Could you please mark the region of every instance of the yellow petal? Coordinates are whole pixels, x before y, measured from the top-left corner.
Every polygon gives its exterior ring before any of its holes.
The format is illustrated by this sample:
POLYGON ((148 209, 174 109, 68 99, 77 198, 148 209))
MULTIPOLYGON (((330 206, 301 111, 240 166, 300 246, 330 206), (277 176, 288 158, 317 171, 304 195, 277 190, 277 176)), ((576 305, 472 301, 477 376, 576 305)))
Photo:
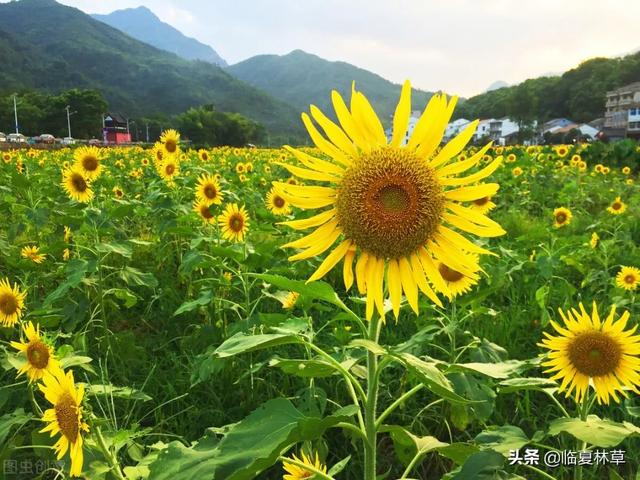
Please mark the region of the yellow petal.
POLYGON ((331 142, 348 155, 354 157, 358 155, 358 152, 351 139, 345 134, 344 130, 337 125, 331 120, 318 108, 314 105, 310 105, 310 111, 313 119, 320 125, 331 142))
POLYGON ((302 120, 313 142, 321 151, 345 166, 352 164, 350 160, 344 153, 332 143, 325 139, 316 128, 309 117, 306 113, 302 113, 302 120))
POLYGON ((399 266, 395 259, 390 259, 387 274, 387 283, 393 311, 397 321, 399 315, 402 293, 402 287, 399 266))
POLYGON ((396 147, 400 147, 406 135, 409 122, 409 118, 411 111, 411 87, 410 83, 407 79, 402 86, 400 98, 395 111, 393 119, 393 131, 391 145, 396 147))
POLYGON ((445 145, 430 163, 431 168, 435 168, 449 161, 453 157, 459 154, 464 148, 470 140, 476 130, 479 120, 475 120, 468 125, 463 131, 445 145))
POLYGON ((349 249, 352 243, 351 240, 345 240, 337 246, 324 260, 317 269, 307 281, 307 283, 317 280, 321 278, 337 264, 345 255, 349 249))
POLYGON ((344 173, 344 169, 337 165, 328 161, 319 159, 286 145, 283 148, 293 154, 296 158, 299 161, 308 168, 323 172, 332 173, 340 176, 344 173))
POLYGON ((353 260, 356 253, 356 249, 352 247, 345 255, 343 265, 343 277, 345 288, 348 291, 353 284, 354 279, 353 268, 353 260))
POLYGON ((337 183, 340 181, 340 178, 327 173, 319 172, 314 170, 306 169, 290 165, 286 163, 280 162, 273 162, 277 165, 279 165, 288 170, 291 174, 300 178, 312 180, 323 181, 327 181, 337 183))
POLYGON ((447 199, 458 201, 471 201, 486 197, 490 197, 496 194, 499 188, 499 184, 495 183, 490 183, 481 185, 460 187, 452 190, 446 191, 444 194, 447 199))
POLYGON ((322 225, 336 216, 336 209, 332 209, 320 213, 316 215, 306 219, 294 220, 290 221, 278 222, 278 224, 286 225, 294 229, 298 230, 302 230, 322 225))
POLYGON ((399 260, 399 265, 402 288, 409 304, 415 313, 418 314, 418 288, 413 275, 412 267, 406 257, 401 257, 399 260))

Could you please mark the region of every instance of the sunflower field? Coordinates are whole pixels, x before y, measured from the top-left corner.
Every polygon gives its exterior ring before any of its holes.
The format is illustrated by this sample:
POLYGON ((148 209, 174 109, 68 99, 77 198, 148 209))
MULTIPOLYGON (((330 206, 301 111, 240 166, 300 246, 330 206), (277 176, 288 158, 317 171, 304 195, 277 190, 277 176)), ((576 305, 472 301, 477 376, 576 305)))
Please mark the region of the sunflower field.
POLYGON ((3 151, 0 166, 0 462, 6 479, 176 480, 309 479, 640 479, 640 335, 635 333, 640 319, 640 187, 640 147, 634 143, 542 146, 469 146, 475 123, 446 143, 440 142, 457 100, 435 94, 410 136, 406 135, 411 102, 408 81, 403 88, 389 138, 363 92, 353 90, 349 105, 333 91, 334 120, 313 106, 302 118, 315 147, 188 149, 175 130, 167 130, 153 148, 119 147, 3 151))

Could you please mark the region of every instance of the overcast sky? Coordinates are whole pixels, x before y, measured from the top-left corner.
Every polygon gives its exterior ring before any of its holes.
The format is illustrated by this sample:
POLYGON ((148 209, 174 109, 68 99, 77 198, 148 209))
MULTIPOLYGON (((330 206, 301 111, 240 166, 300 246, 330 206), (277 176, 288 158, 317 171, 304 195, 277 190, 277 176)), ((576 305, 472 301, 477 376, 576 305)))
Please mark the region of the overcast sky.
POLYGON ((634 0, 539 0, 531 1, 509 0, 351 0, 108 0, 60 0, 89 13, 108 13, 116 9, 145 5, 163 20, 190 36, 210 45, 228 62, 232 64, 258 54, 284 54, 298 48, 330 60, 342 60, 372 71, 398 84, 408 77, 416 87, 432 91, 441 90, 464 96, 480 93, 498 79, 511 84, 545 74, 564 71, 593 56, 616 56, 640 49, 640 1, 634 0))

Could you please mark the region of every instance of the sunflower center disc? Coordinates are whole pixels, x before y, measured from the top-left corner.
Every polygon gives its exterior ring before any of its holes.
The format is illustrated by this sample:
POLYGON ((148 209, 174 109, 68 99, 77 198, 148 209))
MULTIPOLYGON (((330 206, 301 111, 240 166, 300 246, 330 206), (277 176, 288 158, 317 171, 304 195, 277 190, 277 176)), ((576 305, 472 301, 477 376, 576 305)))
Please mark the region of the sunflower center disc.
POLYGON ((473 203, 478 206, 482 206, 488 203, 489 201, 489 197, 485 196, 486 197, 483 197, 474 201, 473 203))
POLYGON ((40 369, 44 368, 48 365, 49 359, 49 351, 45 344, 39 341, 31 342, 30 343, 27 348, 27 352, 26 353, 29 364, 33 365, 36 368, 40 369))
POLYGON ((171 140, 167 140, 165 143, 165 148, 168 152, 173 153, 177 150, 176 149, 177 145, 175 141, 171 140))
POLYGON ((275 196, 273 201, 274 205, 278 208, 283 208, 285 205, 285 201, 282 197, 276 196, 275 196))
POLYGON ((628 275, 624 277, 624 282, 628 284, 632 284, 635 283, 636 278, 632 275, 628 275))
POLYGON ((93 171, 97 169, 98 167, 98 161, 96 157, 92 156, 87 156, 82 159, 82 164, 85 170, 89 171, 93 171))
POLYGON ((6 293, 1 295, 0 296, 0 312, 7 316, 15 314, 18 308, 18 302, 16 298, 13 294, 6 293))
POLYGON ((71 183, 73 184, 74 188, 77 192, 83 192, 87 190, 88 186, 84 178, 80 174, 76 173, 74 173, 71 178, 71 183))
POLYGON ((566 214, 562 213, 558 213, 556 216, 556 219, 558 223, 564 223, 566 220, 566 214))
POLYGON ((243 226, 243 220, 240 216, 236 215, 235 215, 230 219, 229 224, 231 229, 235 232, 239 232, 242 230, 243 226))
POLYGON ((338 221, 346 237, 356 243, 361 249, 382 258, 396 258, 409 255, 414 252, 436 233, 444 208, 444 196, 434 170, 410 151, 394 147, 383 147, 358 157, 345 173, 338 189, 336 206, 338 221))
POLYGON ((217 195, 217 191, 215 187, 211 184, 207 184, 204 189, 204 193, 206 197, 210 199, 214 199, 217 195))
POLYGON ((175 172, 175 168, 174 165, 170 164, 168 165, 167 165, 165 170, 166 174, 171 175, 175 172))
POLYGON ((206 219, 211 219, 213 216, 209 207, 210 206, 202 205, 200 208, 201 216, 206 219))
POLYGON ((616 202, 616 204, 615 202, 612 206, 612 208, 615 210, 617 210, 621 208, 621 204, 616 202))
POLYGON ((75 442, 79 431, 79 426, 77 410, 77 406, 74 400, 69 393, 64 393, 59 399, 55 406, 56 420, 61 431, 70 442, 75 442))
POLYGON ((570 361, 580 373, 592 377, 602 376, 613 373, 616 369, 621 359, 621 350, 618 343, 608 335, 601 332, 589 332, 580 334, 572 340, 569 346, 568 351, 570 361))

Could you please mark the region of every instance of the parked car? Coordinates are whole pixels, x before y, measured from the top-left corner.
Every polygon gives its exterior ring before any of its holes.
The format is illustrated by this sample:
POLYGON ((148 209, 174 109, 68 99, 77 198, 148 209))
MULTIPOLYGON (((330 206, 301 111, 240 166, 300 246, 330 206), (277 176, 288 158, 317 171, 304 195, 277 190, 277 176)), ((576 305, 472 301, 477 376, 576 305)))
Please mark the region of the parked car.
POLYGON ((0 132, 0 142, 7 142, 7 135, 2 132, 0 132))
POLYGON ((37 136, 37 141, 40 143, 48 144, 52 144, 55 142, 55 138, 53 135, 49 134, 41 134, 38 138, 37 136))
POLYGON ((91 139, 88 141, 88 145, 93 146, 100 146, 104 143, 101 140, 97 139, 91 139))
POLYGON ((27 137, 21 134, 12 133, 7 136, 7 141, 11 143, 26 143, 27 141, 27 137))
POLYGON ((72 145, 76 143, 76 141, 74 138, 70 137, 64 137, 62 140, 62 144, 65 145, 72 145))

